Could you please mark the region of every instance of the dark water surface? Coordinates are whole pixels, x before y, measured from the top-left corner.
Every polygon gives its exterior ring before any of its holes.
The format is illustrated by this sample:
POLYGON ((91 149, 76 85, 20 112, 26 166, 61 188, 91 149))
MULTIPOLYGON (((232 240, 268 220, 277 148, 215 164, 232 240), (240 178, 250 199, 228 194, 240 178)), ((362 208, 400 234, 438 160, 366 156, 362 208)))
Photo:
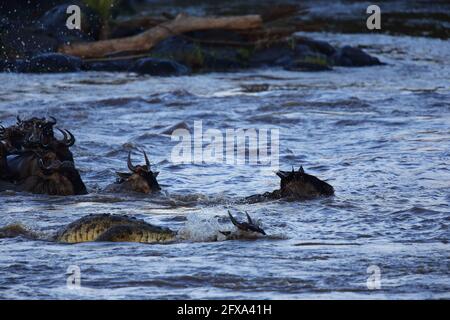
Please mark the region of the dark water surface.
MULTIPOLYGON (((333 71, 314 73, 264 69, 225 74, 212 74, 170 78, 138 76, 132 74, 86 73, 51 75, 0 74, 0 119, 5 124, 12 124, 16 115, 54 115, 59 121, 59 125, 72 131, 78 140, 73 150, 77 164, 91 193, 85 196, 54 197, 6 192, 0 194, 0 226, 18 222, 47 234, 78 218, 91 213, 131 214, 149 222, 182 230, 188 241, 169 245, 149 245, 130 243, 89 243, 66 245, 22 239, 0 239, 0 298, 84 298, 88 299, 201 298, 450 298, 449 264, 450 182, 450 44, 442 40, 404 37, 313 34, 314 38, 332 41, 336 44, 360 44, 389 65, 369 68, 337 68, 333 71), (305 202, 268 202, 251 205, 233 204, 240 197, 276 189, 279 182, 274 174, 259 166, 215 164, 173 164, 170 155, 175 142, 163 131, 181 122, 192 128, 195 120, 202 120, 204 129, 249 128, 278 128, 280 132, 280 165, 285 170, 302 164, 306 171, 327 180, 336 190, 336 197, 305 202), (100 190, 115 180, 114 171, 126 169, 126 157, 129 148, 142 148, 148 151, 164 193, 157 197, 105 194, 100 190), (205 240, 221 228, 232 228, 216 217, 225 217, 227 207, 248 212, 274 237, 260 240, 209 242, 205 240), (81 268, 81 288, 69 289, 66 285, 66 270, 72 264, 81 268), (381 273, 381 290, 369 290, 366 285, 368 266, 379 266, 381 273), (258 92, 248 92, 257 83, 258 92)), ((143 160, 136 151, 133 156, 136 162, 143 160)))

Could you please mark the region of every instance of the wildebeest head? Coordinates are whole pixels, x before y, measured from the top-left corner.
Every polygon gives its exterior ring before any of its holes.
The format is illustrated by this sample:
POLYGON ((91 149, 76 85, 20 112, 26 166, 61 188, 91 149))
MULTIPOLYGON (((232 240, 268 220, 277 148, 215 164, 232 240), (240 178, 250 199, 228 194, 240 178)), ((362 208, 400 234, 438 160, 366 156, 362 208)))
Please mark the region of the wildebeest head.
POLYGON ((6 128, 2 126, 0 126, 0 139, 8 152, 21 149, 22 143, 23 143, 24 135, 22 131, 16 126, 11 126, 6 128))
POLYGON ((48 121, 46 118, 40 118, 34 117, 26 120, 22 120, 18 115, 16 125, 22 132, 24 136, 24 142, 29 145, 38 144, 42 144, 46 145, 50 144, 54 137, 53 127, 56 123, 56 119, 54 117, 50 117, 48 121))
POLYGON ((75 138, 73 134, 68 130, 64 129, 56 128, 63 136, 63 139, 59 140, 60 139, 53 138, 49 144, 45 144, 41 139, 41 143, 43 147, 53 150, 61 161, 74 161, 72 153, 69 148, 75 144, 75 138))
POLYGON ((332 186, 325 182, 312 175, 305 173, 303 167, 301 166, 298 171, 294 171, 294 167, 291 171, 278 171, 277 174, 281 179, 280 184, 280 189, 282 197, 303 198, 310 198, 320 196, 330 196, 334 194, 334 190, 332 186))
POLYGON ((228 209, 228 215, 232 223, 237 229, 237 233, 229 231, 219 231, 229 239, 237 239, 241 237, 256 237, 261 235, 266 235, 265 231, 254 222, 252 220, 248 213, 246 211, 247 222, 238 222, 232 215, 228 209))
POLYGON ((59 195, 63 195, 86 194, 87 192, 85 185, 82 181, 78 171, 75 167, 73 161, 60 161, 54 152, 47 152, 38 160, 38 164, 40 171, 40 184, 37 188, 42 188, 45 190, 34 190, 35 192, 59 195))
POLYGON ((133 191, 144 193, 149 193, 158 191, 161 189, 156 179, 159 173, 160 172, 152 172, 150 162, 144 150, 145 165, 133 165, 131 159, 131 152, 129 152, 127 162, 128 169, 132 172, 130 173, 124 173, 116 172, 120 178, 119 183, 124 183, 128 184, 130 189, 133 191))

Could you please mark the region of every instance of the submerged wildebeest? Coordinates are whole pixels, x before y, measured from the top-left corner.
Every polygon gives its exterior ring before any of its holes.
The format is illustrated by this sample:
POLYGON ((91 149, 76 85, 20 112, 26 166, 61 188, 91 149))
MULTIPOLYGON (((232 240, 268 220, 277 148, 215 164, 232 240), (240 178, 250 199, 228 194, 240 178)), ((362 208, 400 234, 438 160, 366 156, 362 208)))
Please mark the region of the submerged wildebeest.
POLYGON ((296 172, 293 167, 291 171, 279 171, 276 173, 280 179, 280 189, 262 194, 253 195, 245 198, 245 202, 253 203, 268 200, 284 199, 293 200, 303 200, 310 199, 321 196, 330 196, 334 195, 334 188, 329 184, 312 175, 306 173, 301 165, 300 167, 296 172))
MULTIPOLYGON (((75 221, 62 228, 49 238, 48 240, 60 243, 76 243, 96 241, 113 242, 165 243, 174 242, 183 238, 177 232, 165 227, 156 226, 138 219, 124 215, 96 214, 91 214, 75 221)), ((253 222, 247 213, 248 222, 238 222, 228 210, 229 217, 236 229, 232 231, 220 231, 213 240, 217 240, 222 237, 225 240, 230 240, 246 238, 256 238, 262 235, 266 235, 263 229, 253 222)), ((26 229, 17 224, 0 228, 0 238, 6 238, 22 236, 31 239, 39 239, 40 237, 32 231, 26 229)))
POLYGON ((161 189, 156 179, 159 173, 160 172, 153 172, 151 169, 151 165, 149 160, 145 151, 143 152, 145 161, 145 165, 133 165, 131 159, 131 150, 128 154, 127 163, 128 169, 131 171, 128 173, 116 172, 118 178, 116 182, 110 185, 106 189, 106 191, 113 192, 128 192, 133 191, 147 194, 159 191, 161 189))
POLYGON ((35 117, 25 120, 17 118, 17 123, 7 128, 0 127, 0 189, 10 189, 18 191, 23 191, 41 194, 58 195, 71 195, 86 194, 87 190, 74 163, 72 154, 69 148, 75 144, 75 137, 67 130, 58 129, 64 137, 61 141, 54 136, 53 128, 56 123, 56 119, 52 117, 48 119, 35 117))

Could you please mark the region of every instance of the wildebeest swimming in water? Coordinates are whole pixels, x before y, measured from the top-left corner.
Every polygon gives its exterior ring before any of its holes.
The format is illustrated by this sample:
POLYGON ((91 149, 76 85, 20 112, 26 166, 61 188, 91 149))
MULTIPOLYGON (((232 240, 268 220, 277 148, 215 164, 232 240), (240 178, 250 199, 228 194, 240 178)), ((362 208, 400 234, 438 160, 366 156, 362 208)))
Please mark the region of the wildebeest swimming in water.
POLYGON ((70 131, 57 128, 64 138, 60 140, 55 137, 53 128, 56 124, 56 119, 52 117, 48 119, 35 117, 25 120, 17 118, 17 123, 9 127, 0 126, 0 190, 11 189, 17 191, 25 191, 39 194, 60 195, 73 195, 86 194, 87 190, 78 171, 75 166, 72 153, 69 148, 75 144, 75 138, 70 131))
POLYGON ((267 192, 263 194, 253 195, 244 199, 245 202, 253 203, 268 200, 284 199, 293 200, 303 200, 310 199, 321 196, 330 196, 334 195, 334 188, 329 184, 312 175, 306 173, 301 165, 300 167, 296 172, 293 167, 291 171, 279 171, 276 173, 280 179, 280 189, 275 190, 272 192, 267 192))
MULTIPOLYGON (((61 229, 45 240, 61 243, 76 243, 96 241, 111 242, 164 243, 168 243, 182 240, 184 236, 179 236, 177 232, 165 227, 156 226, 139 219, 125 215, 96 214, 92 214, 74 221, 61 229)), ((212 240, 216 240, 221 239, 228 240, 256 238, 266 234, 262 228, 252 221, 247 213, 248 222, 239 222, 228 212, 229 217, 236 229, 232 231, 220 231, 212 240)), ((40 239, 39 235, 17 224, 0 228, 0 238, 9 238, 21 236, 30 239, 40 239)))
POLYGON ((128 154, 127 163, 128 169, 131 171, 128 173, 116 172, 118 178, 116 182, 110 185, 106 189, 106 191, 111 192, 136 192, 143 193, 147 194, 160 191, 161 189, 156 179, 159 173, 160 172, 153 172, 151 169, 151 165, 149 160, 145 151, 143 152, 144 156, 145 164, 143 165, 133 165, 131 158, 131 150, 128 154))

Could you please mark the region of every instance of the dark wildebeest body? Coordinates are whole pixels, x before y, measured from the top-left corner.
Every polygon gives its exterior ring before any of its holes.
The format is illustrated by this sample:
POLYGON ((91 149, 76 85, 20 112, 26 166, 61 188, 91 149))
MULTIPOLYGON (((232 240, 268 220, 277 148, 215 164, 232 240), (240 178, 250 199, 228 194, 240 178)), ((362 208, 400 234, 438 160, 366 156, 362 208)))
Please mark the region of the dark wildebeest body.
POLYGON ((312 175, 305 173, 302 166, 298 171, 278 171, 277 174, 280 178, 280 189, 262 194, 253 195, 245 198, 244 202, 252 203, 270 200, 284 199, 291 200, 306 200, 321 196, 330 196, 334 195, 334 188, 327 183, 312 175))
MULTIPOLYGON (((63 139, 59 140, 55 138, 53 130, 56 120, 52 116, 49 120, 35 117, 24 121, 18 117, 17 124, 8 128, 0 127, 0 134, 1 141, 0 148, 0 170, 1 178, 6 182, 15 184, 14 190, 54 195, 65 195, 86 194, 87 190, 73 161, 73 155, 69 149, 75 142, 74 136, 67 130, 57 129, 63 134, 63 139)), ((9 185, 0 184, 2 190, 9 185)))

